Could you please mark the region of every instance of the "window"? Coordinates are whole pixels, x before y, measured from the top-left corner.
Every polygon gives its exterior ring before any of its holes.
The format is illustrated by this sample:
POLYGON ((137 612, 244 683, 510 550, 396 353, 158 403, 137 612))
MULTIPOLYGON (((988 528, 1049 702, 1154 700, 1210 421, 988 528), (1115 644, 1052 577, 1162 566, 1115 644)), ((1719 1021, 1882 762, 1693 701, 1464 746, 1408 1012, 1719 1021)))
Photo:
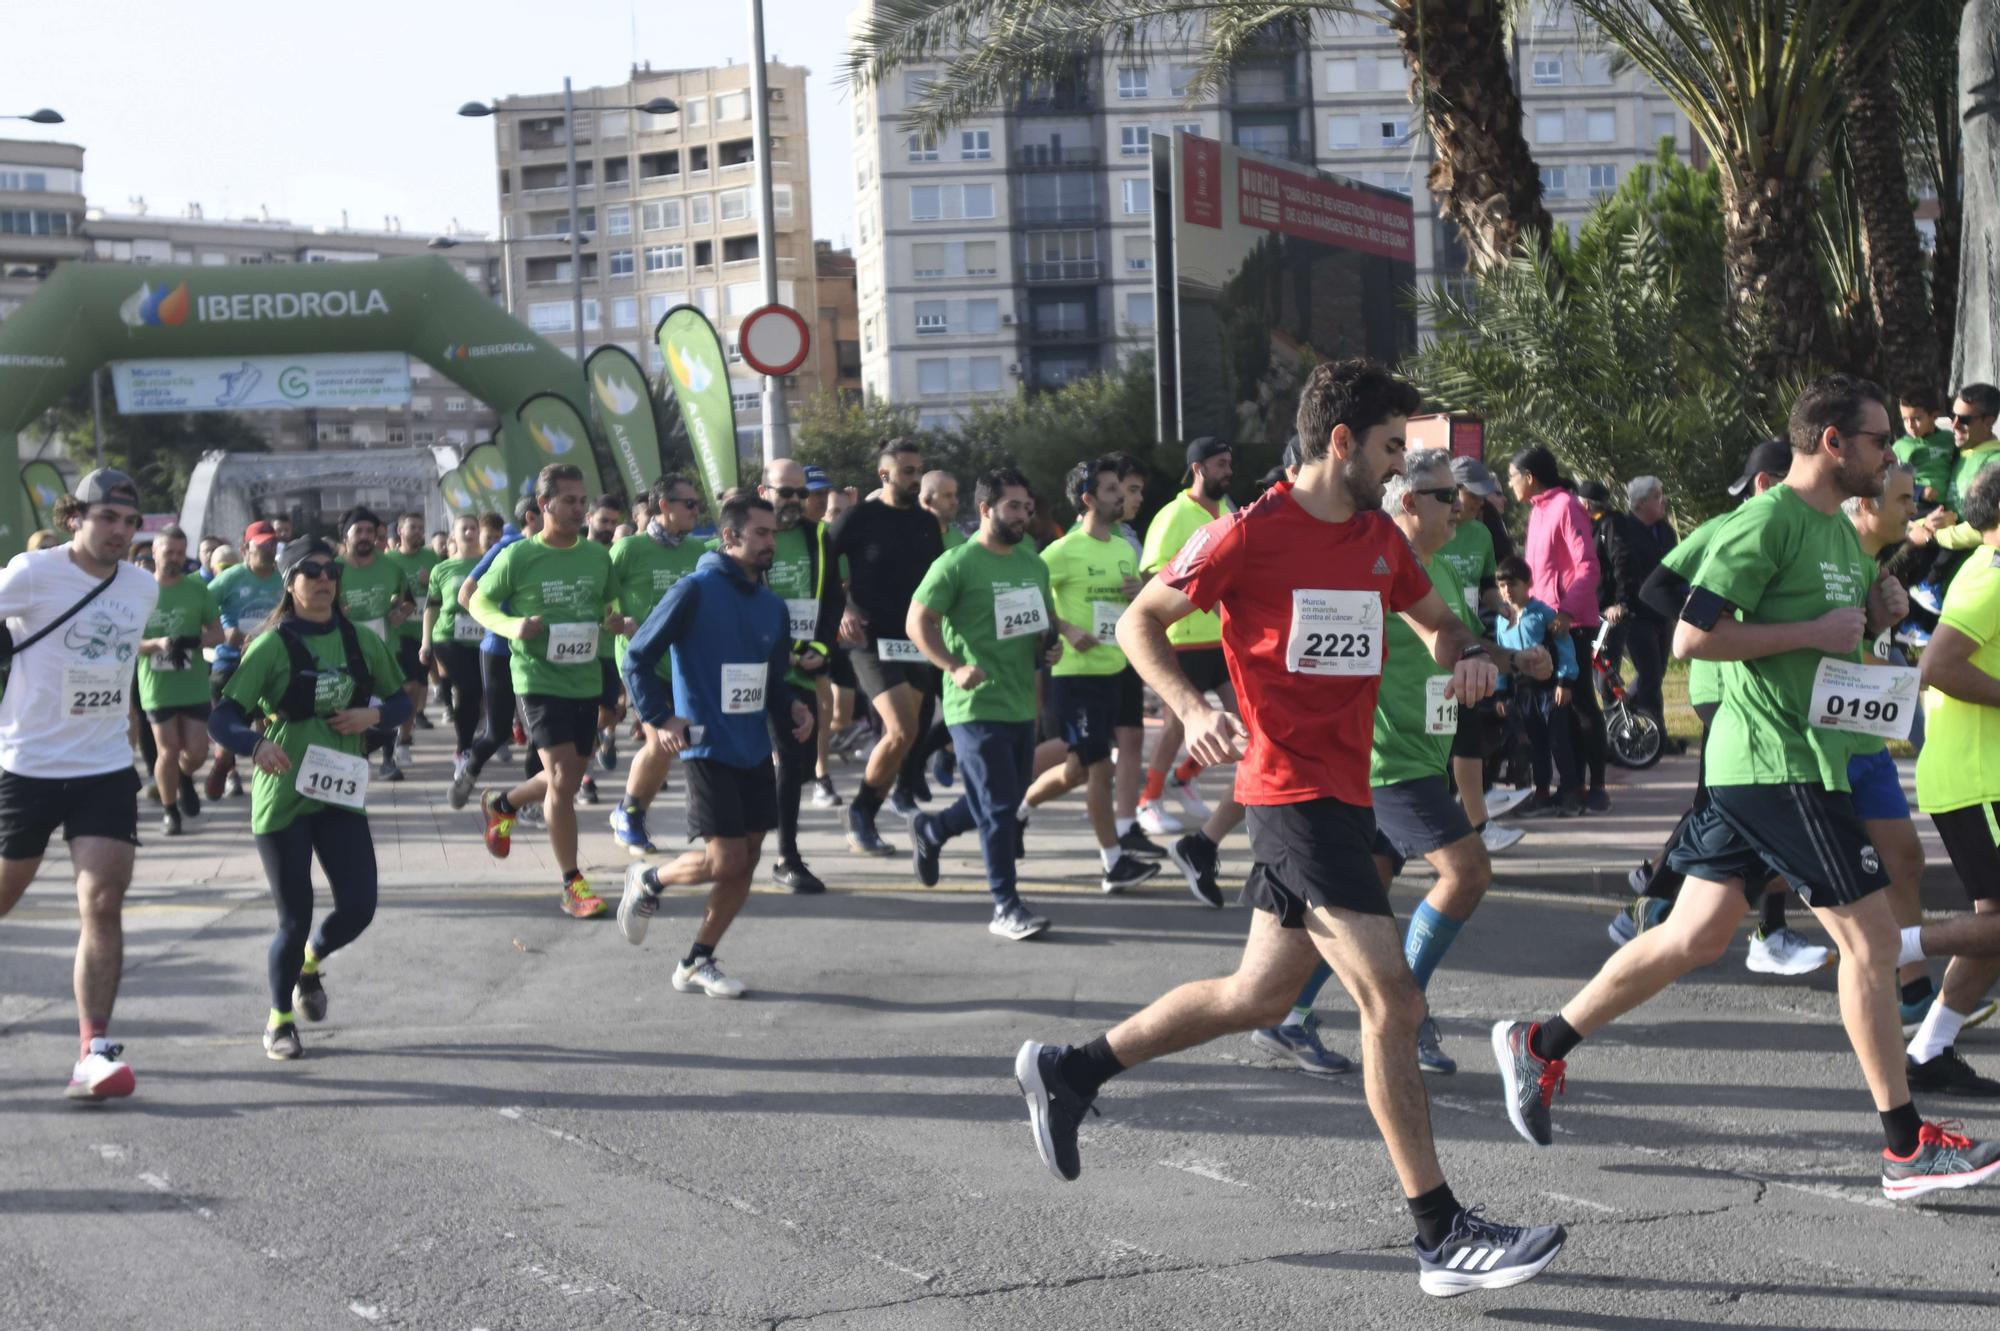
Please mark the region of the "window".
POLYGON ((1143 66, 1126 66, 1118 69, 1118 95, 1120 99, 1137 99, 1149 96, 1148 85, 1148 69, 1143 66))
POLYGON ((720 218, 724 221, 744 220, 751 215, 749 192, 747 188, 720 192, 716 197, 720 218))
POLYGON ((1545 166, 1540 169, 1541 182, 1545 196, 1551 198, 1564 198, 1568 195, 1566 168, 1559 166, 1551 167, 1545 166))
POLYGON ((918 381, 918 392, 923 395, 943 395, 950 391, 949 359, 921 359, 917 361, 918 381))
POLYGON ((647 354, 646 359, 649 371, 654 374, 665 373, 665 359, 664 352, 656 340, 655 340, 648 343, 646 348, 647 354))
POLYGON ((414 413, 427 413, 432 409, 433 401, 428 394, 416 394, 411 397, 408 408, 414 413))
POLYGON ((949 331, 947 301, 918 301, 915 305, 915 331, 918 336, 945 334, 949 331))
POLYGON ((1001 390, 1001 361, 999 357, 972 357, 969 361, 969 387, 974 392, 993 393, 1001 390))
POLYGON ((448 413, 462 413, 466 411, 468 403, 467 398, 460 396, 450 396, 445 399, 444 410, 448 413))
POLYGON ((638 316, 638 302, 636 297, 615 297, 612 302, 612 327, 617 328, 632 328, 637 326, 638 316))
POLYGON ((1132 235, 1124 238, 1123 249, 1126 271, 1131 272, 1145 272, 1151 270, 1153 250, 1151 238, 1143 235, 1132 235))
POLYGON ((1615 190, 1617 183, 1617 168, 1615 164, 1591 164, 1588 168, 1588 179, 1590 194, 1595 195, 1607 194, 1615 190))
POLYGON ((1185 98, 1197 74, 1197 66, 1186 64, 1175 64, 1170 67, 1169 78, 1169 86, 1171 95, 1177 98, 1185 98))
POLYGON ((641 207, 641 218, 643 229, 647 231, 666 230, 679 230, 682 225, 682 200, 675 199, 643 203, 641 207))
POLYGON ((935 221, 942 217, 942 186, 910 186, 909 191, 911 221, 935 221))
POLYGON ((1655 113, 1652 117, 1652 134, 1654 141, 1677 139, 1678 117, 1672 113, 1655 113))
POLYGON ((999 331, 999 301, 995 299, 974 299, 966 302, 966 332, 973 334, 991 334, 999 331))
POLYGON ((1360 117, 1351 115, 1335 115, 1328 118, 1328 148, 1335 150, 1352 150, 1359 147, 1360 127, 1360 117))
POLYGON ((790 184, 774 183, 772 186, 773 214, 775 218, 787 218, 793 215, 792 193, 790 184))
POLYGON ((1203 127, 1200 122, 1186 122, 1175 125, 1175 128, 1189 135, 1201 136, 1203 132, 1203 127))
POLYGON ((632 219, 630 207, 625 204, 606 208, 606 234, 613 236, 630 235, 632 228, 632 219))
POLYGON ((539 333, 562 332, 573 331, 574 319, 571 303, 564 301, 556 302, 533 303, 528 306, 529 325, 532 330, 539 333))
POLYGON ((923 280, 937 279, 946 276, 946 246, 941 243, 917 243, 912 245, 912 275, 914 279, 923 280))
POLYGON ((688 206, 688 221, 690 226, 705 226, 710 224, 712 219, 711 196, 706 194, 689 195, 686 201, 688 206))
POLYGON ((1563 60, 1560 54, 1536 55, 1533 60, 1532 71, 1533 82, 1537 85, 1546 86, 1557 86, 1563 84, 1563 60))
POLYGON ((961 187, 963 192, 963 216, 969 219, 989 219, 995 217, 994 202, 994 191, 992 185, 966 185, 961 187))
POLYGON ((1150 152, 1150 127, 1145 125, 1129 125, 1121 127, 1121 156, 1144 156, 1150 152))
POLYGON ((621 139, 627 137, 629 130, 629 112, 624 110, 606 110, 598 113, 599 137, 606 139, 621 139))
POLYGON ((628 249, 610 251, 608 257, 608 270, 610 278, 628 278, 634 276, 634 252, 628 249))
POLYGON ((674 305, 684 303, 684 300, 665 293, 656 293, 647 296, 647 327, 656 327, 674 305))
POLYGON ((1567 138, 1565 116, 1564 112, 1558 111, 1538 111, 1534 118, 1536 142, 1550 144, 1565 142, 1567 138))
POLYGON ((1151 212, 1151 182, 1148 178, 1136 177, 1122 180, 1121 184, 1123 203, 1123 210, 1126 215, 1145 215, 1151 212))
POLYGON ((907 141, 907 157, 910 162, 935 162, 939 160, 938 142, 935 134, 929 135, 911 135, 907 141))
POLYGON ((714 288, 702 288, 695 291, 693 303, 707 316, 712 320, 717 316, 717 294, 714 288))
POLYGON ((763 289, 760 281, 731 283, 724 291, 724 311, 726 317, 738 318, 763 305, 763 289))
POLYGON ((654 132, 673 131, 679 128, 680 120, 678 111, 664 114, 657 114, 642 111, 639 115, 639 125, 642 132, 654 132))
POLYGON ((909 186, 911 221, 928 221, 970 219, 985 219, 994 217, 994 186, 985 184, 944 186, 909 186))
POLYGON ((681 101, 681 113, 685 126, 694 127, 703 125, 707 119, 707 106, 705 98, 692 98, 681 101))
POLYGON ((1608 108, 1590 109, 1585 112, 1587 141, 1594 143, 1609 143, 1616 141, 1616 116, 1614 110, 1608 108))
POLYGON ((990 160, 992 155, 991 146, 991 134, 988 129, 962 131, 960 135, 960 160, 990 160))
POLYGON ((1399 146, 1407 142, 1409 134, 1409 123, 1407 117, 1391 117, 1381 119, 1375 123, 1380 145, 1384 147, 1399 146))
POLYGON ((926 72, 912 72, 905 75, 904 104, 907 106, 916 104, 927 94, 936 76, 926 72))
POLYGON ((666 244, 646 247, 644 252, 645 272, 655 273, 682 270, 686 263, 684 244, 666 244))
POLYGON ((1327 89, 1328 93, 1350 93, 1357 90, 1357 62, 1353 59, 1337 59, 1328 61, 1326 65, 1327 89))
POLYGON ((737 391, 732 387, 731 401, 733 409, 740 413, 756 413, 761 411, 762 394, 759 389, 753 388, 737 391))
POLYGON ((748 119, 750 115, 747 90, 715 95, 714 117, 716 121, 748 119))
POLYGON ((970 277, 989 277, 997 275, 997 241, 971 241, 964 244, 964 260, 966 275, 970 277))
POLYGON ((1135 292, 1126 294, 1125 307, 1126 322, 1136 329, 1151 329, 1154 323, 1154 298, 1152 293, 1135 292))

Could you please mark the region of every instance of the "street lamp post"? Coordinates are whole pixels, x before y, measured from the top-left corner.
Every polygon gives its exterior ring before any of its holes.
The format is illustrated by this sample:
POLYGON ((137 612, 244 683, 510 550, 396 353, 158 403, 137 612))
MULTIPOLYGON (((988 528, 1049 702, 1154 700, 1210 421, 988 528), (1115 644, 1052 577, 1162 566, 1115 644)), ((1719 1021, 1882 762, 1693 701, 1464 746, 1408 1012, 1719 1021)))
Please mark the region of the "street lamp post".
MULTIPOLYGON (((759 195, 758 226, 758 250, 764 305, 778 303, 777 257, 775 253, 771 145, 762 0, 749 0, 751 52, 751 91, 756 181, 759 195)), ((765 375, 762 396, 765 466, 791 455, 788 407, 781 378, 765 375)))
POLYGON ((65 123, 65 118, 58 112, 49 108, 42 108, 24 115, 0 115, 0 120, 19 120, 37 124, 52 125, 65 123))

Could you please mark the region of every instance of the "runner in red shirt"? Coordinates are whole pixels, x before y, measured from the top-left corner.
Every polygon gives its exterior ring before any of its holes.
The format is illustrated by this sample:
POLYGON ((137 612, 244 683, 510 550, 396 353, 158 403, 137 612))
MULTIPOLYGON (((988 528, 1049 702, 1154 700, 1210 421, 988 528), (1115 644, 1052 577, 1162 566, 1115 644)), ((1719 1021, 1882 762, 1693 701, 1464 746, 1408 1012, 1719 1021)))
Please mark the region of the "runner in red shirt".
POLYGON ((1415 1219, 1421 1288, 1440 1296, 1525 1282, 1551 1262, 1566 1238, 1561 1226, 1525 1229, 1488 1222, 1457 1204, 1437 1162, 1414 1041, 1426 1004, 1403 958, 1401 939, 1373 857, 1376 835, 1369 788, 1369 749, 1389 613, 1402 613, 1441 665, 1452 665, 1451 696, 1469 706, 1491 694, 1497 673, 1475 638, 1433 588, 1407 541, 1380 508, 1384 481, 1401 470, 1407 417, 1421 402, 1415 389, 1370 361, 1352 360, 1316 366, 1303 390, 1297 420, 1303 460, 1296 482, 1277 484, 1252 506, 1201 528, 1119 623, 1119 646, 1185 726, 1190 754, 1205 765, 1237 761, 1235 797, 1244 805, 1255 863, 1242 895, 1256 911, 1236 974, 1183 985, 1097 1039, 1077 1047, 1023 1043, 1015 1063, 1043 1163, 1065 1181, 1081 1174, 1076 1129, 1105 1080, 1143 1062, 1280 1020, 1322 956, 1346 988, 1359 1011, 1366 1095, 1415 1219), (1243 719, 1211 708, 1178 667, 1164 630, 1195 610, 1220 609, 1225 656, 1243 719))

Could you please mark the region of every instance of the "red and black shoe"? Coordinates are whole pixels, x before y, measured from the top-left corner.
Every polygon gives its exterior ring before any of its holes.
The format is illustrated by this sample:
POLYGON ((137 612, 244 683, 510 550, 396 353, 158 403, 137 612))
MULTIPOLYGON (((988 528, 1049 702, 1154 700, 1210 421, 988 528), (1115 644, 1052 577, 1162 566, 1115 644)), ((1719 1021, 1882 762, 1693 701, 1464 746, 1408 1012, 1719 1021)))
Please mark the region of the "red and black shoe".
POLYGON ((1562 1059, 1544 1060, 1533 1053, 1532 1045, 1534 1023, 1501 1021, 1492 1028, 1492 1044, 1506 1095, 1509 1120, 1520 1135, 1534 1145, 1545 1147, 1552 1143, 1550 1108, 1553 1097, 1564 1089, 1566 1065, 1562 1059))

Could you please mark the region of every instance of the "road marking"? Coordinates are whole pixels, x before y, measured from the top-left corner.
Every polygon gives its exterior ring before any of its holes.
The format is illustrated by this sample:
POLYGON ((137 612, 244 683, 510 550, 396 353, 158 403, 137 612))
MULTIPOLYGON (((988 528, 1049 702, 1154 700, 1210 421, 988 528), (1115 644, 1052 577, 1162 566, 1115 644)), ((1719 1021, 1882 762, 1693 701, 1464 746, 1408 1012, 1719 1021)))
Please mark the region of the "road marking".
POLYGON ((1552 1191, 1544 1191, 1542 1195, 1560 1202, 1579 1206, 1605 1213, 1619 1213, 1620 1208, 1552 1191))
POLYGON ((1251 1189, 1253 1185, 1225 1174, 1220 1165, 1213 1162, 1195 1159, 1181 1161, 1167 1160, 1157 1161, 1159 1165, 1238 1188, 1251 1189))
POLYGON ((94 1144, 91 1149, 97 1153, 102 1160, 115 1163, 126 1161, 130 1157, 127 1148, 122 1145, 114 1144, 94 1144))
POLYGON ((364 1320, 372 1323, 380 1321, 383 1315, 383 1310, 379 1306, 364 1304, 356 1300, 350 1302, 347 1310, 354 1315, 364 1320))

